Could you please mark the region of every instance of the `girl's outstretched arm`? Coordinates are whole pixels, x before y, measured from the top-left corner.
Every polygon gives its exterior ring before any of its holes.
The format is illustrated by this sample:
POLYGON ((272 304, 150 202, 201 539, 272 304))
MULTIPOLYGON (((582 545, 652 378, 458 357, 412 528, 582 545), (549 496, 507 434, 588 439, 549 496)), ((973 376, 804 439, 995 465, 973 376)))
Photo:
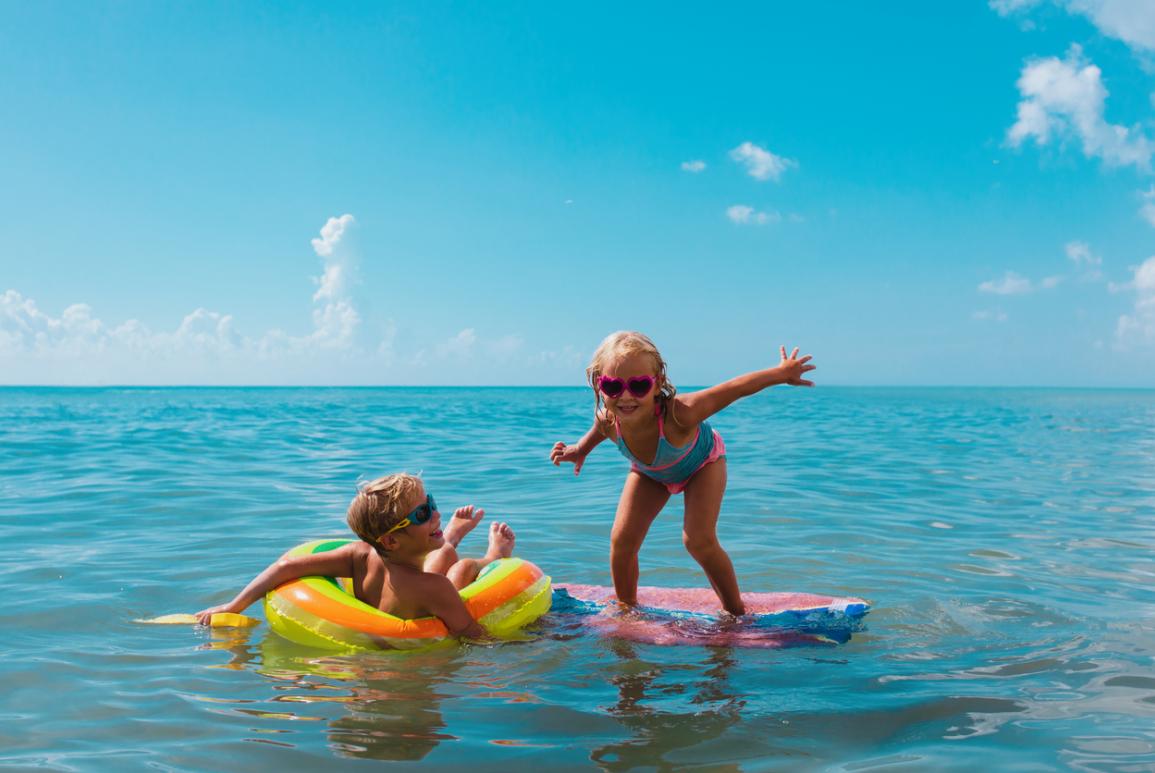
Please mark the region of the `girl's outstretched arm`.
POLYGON ((272 589, 286 582, 306 576, 316 575, 342 577, 352 577, 355 552, 361 543, 354 542, 332 551, 303 556, 283 557, 258 574, 231 602, 206 609, 195 614, 199 623, 207 625, 215 612, 242 612, 272 589))
POLYGON ((606 438, 600 427, 600 421, 595 420, 594 424, 576 445, 568 445, 561 441, 555 443, 550 452, 550 461, 556 466, 560 466, 560 462, 570 462, 574 464, 574 474, 578 475, 587 455, 606 438))
POLYGON ((774 385, 783 384, 799 386, 814 386, 813 382, 802 377, 816 368, 808 362, 813 358, 809 355, 798 357, 799 350, 796 346, 788 356, 784 345, 780 349, 781 361, 776 367, 744 374, 712 387, 675 398, 677 407, 675 416, 678 423, 687 426, 699 423, 725 408, 738 399, 752 395, 774 385))

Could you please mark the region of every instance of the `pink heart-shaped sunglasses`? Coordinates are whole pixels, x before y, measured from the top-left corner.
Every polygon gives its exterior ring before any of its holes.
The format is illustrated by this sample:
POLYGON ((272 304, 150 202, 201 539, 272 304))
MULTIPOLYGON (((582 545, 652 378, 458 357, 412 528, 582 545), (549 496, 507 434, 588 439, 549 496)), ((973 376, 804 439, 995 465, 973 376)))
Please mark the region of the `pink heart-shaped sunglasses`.
POLYGON ((598 381, 598 388, 607 398, 614 399, 621 397, 626 390, 633 396, 638 399, 645 397, 653 388, 655 381, 653 376, 647 376, 632 377, 625 379, 607 376, 601 376, 598 381))

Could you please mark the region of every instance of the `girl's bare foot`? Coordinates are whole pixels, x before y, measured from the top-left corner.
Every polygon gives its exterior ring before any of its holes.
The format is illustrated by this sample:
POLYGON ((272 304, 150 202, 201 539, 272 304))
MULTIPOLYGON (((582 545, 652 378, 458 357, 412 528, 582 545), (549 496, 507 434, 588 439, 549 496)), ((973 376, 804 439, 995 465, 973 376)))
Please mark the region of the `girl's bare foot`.
POLYGON ((491 560, 499 558, 507 558, 512 556, 515 540, 515 535, 511 527, 503 522, 496 522, 490 525, 489 540, 489 546, 485 558, 491 560))
POLYGON ((480 508, 475 510, 471 504, 456 509, 452 517, 443 528, 443 535, 446 542, 456 548, 464 537, 477 526, 484 516, 485 510, 480 508))

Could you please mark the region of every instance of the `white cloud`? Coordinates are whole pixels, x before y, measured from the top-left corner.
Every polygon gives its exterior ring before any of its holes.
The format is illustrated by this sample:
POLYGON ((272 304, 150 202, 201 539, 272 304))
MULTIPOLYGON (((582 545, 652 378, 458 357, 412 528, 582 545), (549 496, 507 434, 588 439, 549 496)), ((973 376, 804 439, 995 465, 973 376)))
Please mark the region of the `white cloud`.
MULTIPOLYGON (((1141 51, 1155 50, 1155 4, 1148 0, 1052 0, 1054 4, 1071 13, 1084 15, 1104 35, 1120 40, 1141 51)), ((1043 0, 990 0, 990 7, 1004 16, 1025 11, 1041 4, 1043 0)))
POLYGON ((1155 186, 1153 186, 1145 192, 1141 192, 1141 196, 1143 201, 1139 211, 1140 216, 1151 226, 1155 227, 1155 186))
POLYGON ((754 211, 752 207, 744 205, 733 205, 726 210, 726 215, 733 223, 748 223, 754 211))
POLYGON ((243 346, 243 340, 233 330, 233 317, 228 315, 199 308, 184 317, 173 335, 174 348, 225 352, 235 350, 243 346))
POLYGON ((1080 241, 1073 241, 1065 244, 1065 251, 1068 258, 1078 267, 1083 268, 1100 266, 1102 261, 1101 257, 1094 255, 1088 243, 1080 241))
POLYGON ((734 205, 726 209, 726 217, 737 224, 762 225, 779 222, 782 218, 780 213, 776 211, 767 212, 757 211, 752 207, 745 205, 734 205))
POLYGON ((1082 274, 1081 278, 1085 281, 1095 281, 1101 279, 1102 275, 1100 268, 1102 264, 1102 258, 1092 252, 1090 245, 1081 241, 1073 241, 1065 244, 1065 251, 1068 258, 1082 274))
MULTIPOLYGON (((312 240, 313 248, 324 264, 323 274, 313 280, 319 286, 313 296, 312 331, 296 337, 275 329, 253 339, 236 332, 232 315, 200 307, 183 317, 174 331, 154 330, 133 318, 113 327, 102 322, 87 304, 73 304, 56 317, 40 310, 34 301, 11 289, 0 295, 0 357, 20 358, 25 365, 70 365, 75 372, 105 370, 117 367, 136 376, 111 375, 112 380, 152 383, 165 380, 166 373, 176 383, 208 363, 240 369, 258 362, 298 360, 303 363, 324 353, 349 354, 355 350, 354 335, 361 321, 348 291, 351 257, 337 246, 353 216, 329 219, 321 231, 322 238, 312 240), (93 360, 89 367, 79 365, 87 359, 93 360)), ((66 380, 72 384, 80 381, 74 375, 66 380)))
POLYGON ((1065 5, 1069 11, 1080 13, 1090 18, 1093 24, 1105 35, 1116 38, 1136 48, 1151 50, 1155 48, 1155 4, 1148 0, 1066 0, 1065 5))
POLYGON ((86 350, 103 351, 107 346, 109 339, 117 337, 117 332, 107 330, 101 321, 93 317, 91 307, 86 304, 74 304, 67 307, 59 318, 55 318, 41 311, 33 299, 25 298, 14 290, 7 290, 0 298, 0 353, 42 353, 56 351, 63 353, 73 353, 86 350))
POLYGON ((1030 280, 1009 271, 999 280, 991 280, 981 283, 977 289, 982 292, 1000 295, 1013 295, 1030 293, 1033 289, 1030 280))
POLYGON ((339 217, 330 217, 320 231, 321 237, 312 239, 311 243, 317 255, 321 257, 328 257, 342 238, 347 227, 354 222, 354 217, 350 214, 345 214, 339 217))
POLYGON ((993 9, 1004 16, 1028 9, 1038 4, 1042 0, 990 0, 989 5, 993 9))
POLYGON ((1041 280, 1040 284, 1043 289, 1053 289, 1063 282, 1064 277, 1056 275, 1047 277, 1041 280))
POLYGON ((799 166, 796 161, 779 156, 748 141, 731 150, 730 156, 733 160, 744 166, 748 174, 758 180, 763 181, 771 179, 777 182, 785 170, 799 166))
POLYGON ((1123 347, 1131 343, 1155 343, 1155 256, 1151 256, 1134 270, 1133 280, 1124 287, 1133 290, 1137 295, 1132 313, 1120 316, 1116 329, 1116 345, 1123 347))
POLYGON ((438 355, 442 357, 449 356, 468 356, 473 353, 477 339, 476 331, 472 328, 465 328, 456 335, 446 341, 437 348, 438 355))
POLYGON ((232 330, 232 316, 199 308, 184 317, 175 331, 169 333, 152 331, 136 320, 129 320, 112 329, 92 314, 92 309, 86 304, 74 304, 66 308, 58 319, 39 310, 36 303, 14 290, 7 290, 0 298, 0 355, 28 355, 58 359, 103 355, 164 356, 210 352, 232 353, 251 346, 232 330))
POLYGON ((354 268, 354 258, 348 249, 338 249, 346 229, 355 222, 352 214, 345 214, 339 217, 330 217, 322 228, 320 239, 314 238, 311 242, 316 254, 322 258, 324 269, 322 275, 313 280, 319 286, 313 296, 315 306, 312 315, 314 329, 307 342, 328 349, 342 349, 351 346, 360 320, 350 295, 351 278, 354 268))
POLYGON ((980 310, 973 312, 972 317, 974 320, 984 321, 1005 322, 1008 318, 1006 313, 1001 310, 980 310))
POLYGON ((1103 85, 1100 69, 1083 58, 1081 47, 1071 46, 1065 59, 1054 57, 1030 60, 1024 67, 1017 84, 1022 98, 1018 105, 1016 123, 1008 130, 1007 139, 1012 146, 1019 147, 1024 141, 1031 140, 1040 145, 1047 145, 1053 138, 1063 142, 1072 139, 1079 141, 1086 157, 1098 157, 1109 165, 1120 166, 1133 165, 1144 170, 1148 170, 1155 147, 1139 127, 1128 128, 1108 123, 1104 117, 1105 101, 1108 93, 1103 85))
POLYGON ((682 162, 680 166, 681 170, 696 174, 702 172, 707 168, 707 164, 701 160, 691 160, 689 161, 682 162))

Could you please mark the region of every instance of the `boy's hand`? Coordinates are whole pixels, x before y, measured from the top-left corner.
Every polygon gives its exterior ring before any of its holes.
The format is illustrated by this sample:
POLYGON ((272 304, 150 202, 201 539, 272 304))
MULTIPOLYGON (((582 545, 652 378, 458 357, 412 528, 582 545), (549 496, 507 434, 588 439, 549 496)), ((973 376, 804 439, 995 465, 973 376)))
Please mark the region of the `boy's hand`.
POLYGON ((817 366, 806 364, 813 358, 809 355, 798 358, 799 347, 795 347, 788 356, 784 345, 780 349, 781 360, 778 367, 782 374, 784 383, 799 386, 814 386, 814 382, 801 378, 805 373, 814 370, 817 366))
POLYGON ((550 453, 550 460, 556 466, 560 466, 560 462, 569 462, 574 464, 574 474, 576 475, 580 473, 586 455, 580 451, 578 446, 567 445, 563 442, 559 441, 553 447, 550 453))
POLYGON ((200 625, 209 625, 213 614, 225 612, 237 612, 233 609, 231 604, 222 604, 201 611, 195 614, 197 620, 200 625))

